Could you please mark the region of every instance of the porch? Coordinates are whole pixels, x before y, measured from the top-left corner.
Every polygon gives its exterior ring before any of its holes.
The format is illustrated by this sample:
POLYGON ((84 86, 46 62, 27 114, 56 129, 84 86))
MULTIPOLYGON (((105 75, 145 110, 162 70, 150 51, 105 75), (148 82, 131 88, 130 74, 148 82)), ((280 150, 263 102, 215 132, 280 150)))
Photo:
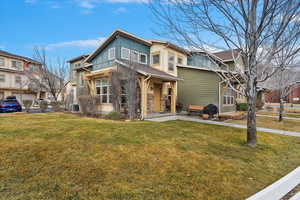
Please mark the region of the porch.
MULTIPOLYGON (((88 84, 89 90, 91 95, 95 96, 99 95, 101 96, 107 94, 109 99, 116 98, 108 92, 112 89, 105 89, 105 94, 102 94, 102 89, 97 89, 97 85, 96 82, 102 79, 111 82, 111 79, 113 72, 120 71, 119 68, 124 68, 133 70, 137 73, 136 80, 137 84, 136 88, 138 96, 137 98, 138 106, 137 113, 141 119, 147 118, 152 116, 176 114, 177 84, 178 78, 165 72, 155 69, 149 66, 122 60, 115 60, 116 65, 112 67, 86 73, 85 78, 88 84)), ((101 107, 105 106, 105 111, 108 112, 115 111, 113 103, 110 99, 103 105, 101 107)), ((109 83, 108 83, 107 87, 110 88, 113 86, 109 83)), ((126 75, 125 78, 126 81, 126 75)))

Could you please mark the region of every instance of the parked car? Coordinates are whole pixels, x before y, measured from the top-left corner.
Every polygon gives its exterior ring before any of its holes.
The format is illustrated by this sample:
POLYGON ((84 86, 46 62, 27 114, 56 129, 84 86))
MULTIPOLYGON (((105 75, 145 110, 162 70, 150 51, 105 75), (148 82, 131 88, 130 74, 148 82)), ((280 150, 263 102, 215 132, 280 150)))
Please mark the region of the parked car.
POLYGON ((7 99, 5 100, 0 100, 0 112, 22 112, 22 107, 19 102, 15 99, 7 99))

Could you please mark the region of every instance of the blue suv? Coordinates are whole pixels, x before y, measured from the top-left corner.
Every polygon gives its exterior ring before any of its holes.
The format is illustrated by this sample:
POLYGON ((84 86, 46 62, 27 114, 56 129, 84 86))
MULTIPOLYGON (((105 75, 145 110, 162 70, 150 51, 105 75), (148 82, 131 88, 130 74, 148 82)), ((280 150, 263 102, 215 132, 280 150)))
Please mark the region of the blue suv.
POLYGON ((16 99, 8 99, 4 100, 0 100, 0 112, 22 112, 22 107, 16 99))

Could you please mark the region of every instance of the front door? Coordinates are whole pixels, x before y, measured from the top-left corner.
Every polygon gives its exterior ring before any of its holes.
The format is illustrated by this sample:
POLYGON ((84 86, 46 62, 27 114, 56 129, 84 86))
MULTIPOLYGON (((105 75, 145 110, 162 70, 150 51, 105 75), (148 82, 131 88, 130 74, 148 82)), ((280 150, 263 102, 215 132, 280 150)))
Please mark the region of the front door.
POLYGON ((162 85, 160 84, 154 84, 154 106, 153 111, 158 112, 162 111, 161 110, 161 99, 162 85))

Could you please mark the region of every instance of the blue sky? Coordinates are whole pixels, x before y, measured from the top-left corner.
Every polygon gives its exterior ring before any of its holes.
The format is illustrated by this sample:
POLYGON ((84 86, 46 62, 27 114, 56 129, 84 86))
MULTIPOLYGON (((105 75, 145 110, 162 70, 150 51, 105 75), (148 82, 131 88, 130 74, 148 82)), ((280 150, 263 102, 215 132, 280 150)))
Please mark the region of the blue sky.
POLYGON ((40 45, 47 46, 49 56, 59 56, 64 59, 69 59, 85 53, 89 53, 115 29, 119 28, 142 37, 159 39, 160 38, 151 31, 155 26, 151 13, 146 4, 145 0, 2 0, 0 7, 0 25, 1 29, 0 48, 9 52, 30 57, 33 55, 33 46, 40 45))

